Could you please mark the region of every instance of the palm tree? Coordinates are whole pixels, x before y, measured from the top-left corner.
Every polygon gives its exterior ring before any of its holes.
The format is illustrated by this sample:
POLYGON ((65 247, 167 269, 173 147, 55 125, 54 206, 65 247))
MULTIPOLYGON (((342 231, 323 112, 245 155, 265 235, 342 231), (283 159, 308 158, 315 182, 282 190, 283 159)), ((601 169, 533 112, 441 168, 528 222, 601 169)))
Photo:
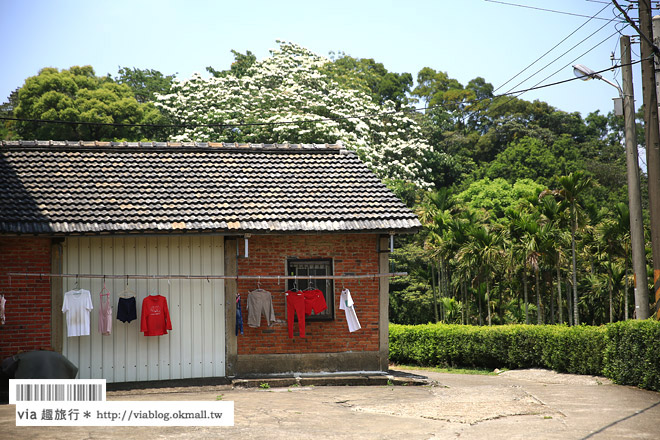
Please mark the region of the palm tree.
POLYGON ((561 282, 561 265, 564 258, 564 254, 562 248, 565 241, 565 234, 563 228, 566 219, 558 202, 545 191, 538 198, 538 208, 540 215, 540 224, 549 226, 547 240, 548 253, 547 257, 554 266, 556 271, 558 316, 559 324, 563 324, 563 314, 561 282))
POLYGON ((428 233, 425 243, 425 247, 429 252, 433 264, 430 269, 433 295, 433 303, 435 322, 438 322, 438 300, 436 288, 436 278, 434 274, 434 268, 438 276, 439 286, 443 290, 442 297, 447 296, 448 292, 448 288, 442 288, 449 285, 446 279, 445 262, 445 256, 442 251, 442 243, 449 228, 449 223, 453 220, 449 210, 453 204, 448 190, 444 188, 443 189, 426 193, 423 201, 418 208, 418 214, 421 222, 426 226, 428 233))
POLYGON ((488 326, 492 325, 492 320, 490 302, 490 281, 493 271, 504 256, 503 246, 503 234, 491 231, 486 225, 479 225, 471 229, 471 240, 462 247, 457 254, 457 259, 461 268, 475 270, 476 275, 475 280, 478 287, 483 282, 486 286, 486 301, 488 321, 488 326))
MULTIPOLYGON (((525 323, 529 325, 529 319, 528 306, 529 302, 528 295, 528 280, 527 282, 528 267, 533 269, 538 282, 538 270, 539 252, 538 237, 539 227, 538 223, 532 214, 524 212, 513 213, 509 213, 512 225, 511 228, 517 237, 518 243, 519 257, 522 262, 523 285, 523 289, 525 309, 525 323)), ((537 297, 537 313, 541 313, 538 304, 540 298, 537 297)), ((537 286, 537 296, 539 293, 537 286)), ((540 314, 538 320, 540 322, 540 314)))
POLYGON ((617 203, 613 210, 616 227, 613 233, 619 237, 619 242, 621 246, 623 260, 624 260, 624 300, 624 319, 629 320, 629 289, 628 285, 629 275, 629 259, 631 255, 630 217, 629 208, 625 203, 617 203))
POLYGON ((579 314, 579 301, 577 287, 576 235, 578 229, 580 213, 582 207, 580 202, 584 191, 591 185, 591 178, 585 176, 583 172, 579 171, 560 177, 559 182, 561 188, 555 192, 560 196, 564 205, 569 212, 571 223, 571 247, 573 294, 573 303, 574 325, 580 325, 579 314))

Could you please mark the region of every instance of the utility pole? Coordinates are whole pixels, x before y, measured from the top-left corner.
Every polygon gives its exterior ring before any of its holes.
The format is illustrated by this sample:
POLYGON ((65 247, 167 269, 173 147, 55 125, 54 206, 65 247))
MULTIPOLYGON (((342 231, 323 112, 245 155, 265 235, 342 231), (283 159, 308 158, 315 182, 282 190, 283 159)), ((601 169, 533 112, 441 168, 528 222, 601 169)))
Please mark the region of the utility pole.
MULTIPOLYGON (((640 40, 643 96, 647 157, 647 169, 649 194, 650 227, 651 235, 654 275, 654 284, 653 291, 657 307, 660 298, 660 128, 658 118, 658 103, 655 85, 654 47, 649 39, 653 37, 652 26, 652 11, 650 0, 638 0, 641 37, 640 40)), ((658 310, 655 318, 660 318, 660 310, 658 310)))
POLYGON ((630 36, 620 36, 620 46, 622 70, 622 94, 624 114, 625 138, 629 206, 631 241, 633 269, 635 277, 635 315, 637 319, 647 319, 649 315, 649 297, 646 266, 646 260, 640 186, 640 175, 638 159, 636 130, 635 123, 634 95, 632 74, 630 40, 630 36))

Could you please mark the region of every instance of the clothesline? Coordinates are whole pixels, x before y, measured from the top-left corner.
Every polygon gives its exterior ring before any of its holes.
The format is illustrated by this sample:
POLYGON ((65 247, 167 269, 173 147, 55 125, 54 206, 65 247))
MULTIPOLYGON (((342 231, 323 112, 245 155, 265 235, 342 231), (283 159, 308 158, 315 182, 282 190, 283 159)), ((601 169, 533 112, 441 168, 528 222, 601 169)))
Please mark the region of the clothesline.
POLYGON ((109 274, 60 274, 29 272, 11 272, 8 277, 13 277, 68 278, 90 278, 113 279, 138 279, 169 280, 180 279, 203 280, 213 280, 217 279, 226 280, 254 280, 258 281, 265 280, 336 280, 361 279, 371 279, 387 277, 408 276, 408 272, 381 273, 357 275, 310 275, 306 276, 302 275, 227 275, 150 275, 128 274, 123 275, 109 274))

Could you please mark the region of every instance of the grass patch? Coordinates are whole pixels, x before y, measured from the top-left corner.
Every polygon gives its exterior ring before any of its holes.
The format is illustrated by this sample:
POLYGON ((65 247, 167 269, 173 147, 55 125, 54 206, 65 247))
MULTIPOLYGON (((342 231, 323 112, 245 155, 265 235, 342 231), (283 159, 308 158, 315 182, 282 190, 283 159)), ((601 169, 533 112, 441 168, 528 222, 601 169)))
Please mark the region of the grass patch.
MULTIPOLYGON (((424 367, 413 365, 403 365, 398 364, 389 366, 393 369, 397 369, 398 368, 408 370, 420 370, 444 373, 455 374, 485 375, 497 375, 499 374, 493 371, 494 370, 479 368, 462 368, 458 367, 454 368, 432 367, 424 367)), ((507 371, 507 369, 503 368, 498 370, 500 372, 507 371)))

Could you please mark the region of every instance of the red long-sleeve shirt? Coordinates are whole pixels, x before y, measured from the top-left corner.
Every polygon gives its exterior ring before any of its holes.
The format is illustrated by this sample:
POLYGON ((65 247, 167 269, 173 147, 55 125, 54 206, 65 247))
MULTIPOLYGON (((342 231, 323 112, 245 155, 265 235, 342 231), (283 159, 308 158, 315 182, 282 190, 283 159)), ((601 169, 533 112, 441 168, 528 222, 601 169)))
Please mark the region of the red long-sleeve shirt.
POLYGON ((141 330, 145 336, 158 336, 167 334, 167 330, 172 330, 171 322, 166 297, 159 295, 150 295, 145 298, 142 303, 141 320, 141 330))

